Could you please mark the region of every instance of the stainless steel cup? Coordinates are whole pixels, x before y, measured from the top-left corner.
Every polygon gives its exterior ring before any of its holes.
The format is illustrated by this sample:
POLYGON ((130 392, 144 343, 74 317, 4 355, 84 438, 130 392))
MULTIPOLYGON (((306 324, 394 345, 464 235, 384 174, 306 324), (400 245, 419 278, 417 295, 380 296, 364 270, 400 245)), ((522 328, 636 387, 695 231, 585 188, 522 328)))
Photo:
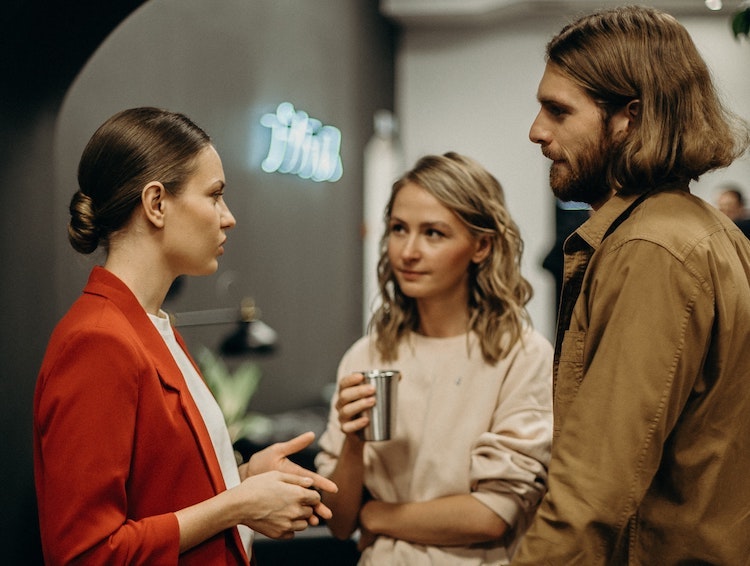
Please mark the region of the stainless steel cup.
POLYGON ((375 392, 376 404, 366 412, 370 418, 370 422, 361 432, 362 438, 367 441, 380 441, 389 440, 395 433, 398 386, 401 376, 400 372, 395 370, 367 370, 361 372, 365 378, 365 382, 375 386, 375 392))

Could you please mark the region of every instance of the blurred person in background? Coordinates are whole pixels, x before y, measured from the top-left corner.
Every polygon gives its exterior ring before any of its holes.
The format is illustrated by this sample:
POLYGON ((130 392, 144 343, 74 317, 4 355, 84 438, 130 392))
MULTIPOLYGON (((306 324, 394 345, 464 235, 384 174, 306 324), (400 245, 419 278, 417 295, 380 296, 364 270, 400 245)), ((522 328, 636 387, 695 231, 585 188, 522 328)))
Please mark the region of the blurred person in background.
POLYGON ((739 185, 733 184, 726 184, 719 187, 719 193, 717 199, 717 207, 732 220, 749 239, 750 237, 750 220, 747 213, 744 195, 739 185))

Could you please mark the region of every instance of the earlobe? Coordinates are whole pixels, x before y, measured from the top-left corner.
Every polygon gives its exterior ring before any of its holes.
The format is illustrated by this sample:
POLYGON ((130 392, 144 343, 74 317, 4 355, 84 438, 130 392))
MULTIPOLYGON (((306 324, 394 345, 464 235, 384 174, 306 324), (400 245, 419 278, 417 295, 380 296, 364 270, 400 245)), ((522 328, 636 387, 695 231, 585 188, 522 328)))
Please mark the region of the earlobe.
POLYGON ((155 226, 159 228, 163 227, 164 223, 164 199, 166 191, 163 185, 159 182, 154 181, 147 184, 143 189, 141 195, 141 203, 147 219, 155 226))

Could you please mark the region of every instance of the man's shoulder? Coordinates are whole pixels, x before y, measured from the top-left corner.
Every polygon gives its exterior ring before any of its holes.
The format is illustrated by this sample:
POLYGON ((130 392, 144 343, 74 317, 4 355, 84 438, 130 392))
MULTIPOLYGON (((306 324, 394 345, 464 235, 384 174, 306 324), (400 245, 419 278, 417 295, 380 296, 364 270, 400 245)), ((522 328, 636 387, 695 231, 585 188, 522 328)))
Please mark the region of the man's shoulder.
POLYGON ((649 196, 633 209, 628 218, 622 222, 622 230, 617 230, 619 235, 633 239, 647 240, 674 249, 684 249, 689 242, 696 242, 715 232, 725 231, 731 224, 727 219, 723 218, 720 212, 702 199, 684 191, 663 191, 649 196))

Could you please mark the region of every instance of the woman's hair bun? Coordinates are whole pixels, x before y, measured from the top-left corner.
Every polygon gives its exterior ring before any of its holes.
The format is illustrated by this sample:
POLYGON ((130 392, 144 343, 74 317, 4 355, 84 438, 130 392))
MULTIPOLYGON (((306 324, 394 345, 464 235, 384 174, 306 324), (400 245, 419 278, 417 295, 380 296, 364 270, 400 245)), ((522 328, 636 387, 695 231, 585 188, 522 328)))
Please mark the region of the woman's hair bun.
POLYGON ((71 244, 76 251, 85 254, 89 254, 96 250, 99 244, 100 239, 99 230, 96 223, 96 214, 94 210, 93 202, 90 197, 79 190, 72 197, 69 208, 71 218, 68 227, 68 237, 71 244))

